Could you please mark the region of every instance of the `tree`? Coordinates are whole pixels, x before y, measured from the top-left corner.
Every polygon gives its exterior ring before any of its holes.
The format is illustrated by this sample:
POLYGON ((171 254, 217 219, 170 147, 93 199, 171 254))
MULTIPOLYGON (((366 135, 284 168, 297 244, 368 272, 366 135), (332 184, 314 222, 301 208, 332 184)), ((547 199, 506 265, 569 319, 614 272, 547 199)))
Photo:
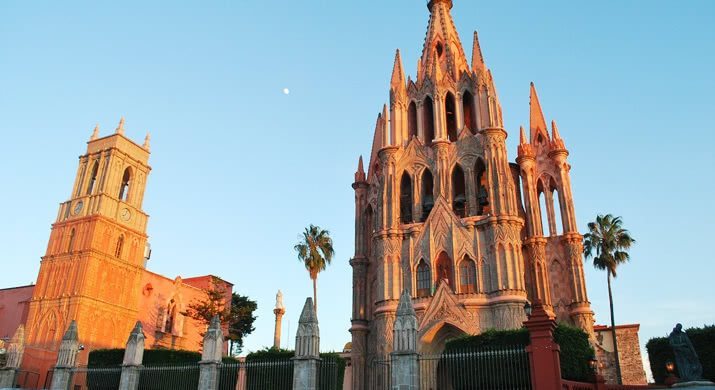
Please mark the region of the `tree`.
MULTIPOLYGON (((211 282, 211 286, 205 290, 206 295, 203 300, 195 300, 188 305, 185 315, 207 326, 215 315, 219 315, 222 325, 228 328, 228 333, 227 338, 230 342, 230 346, 229 350, 231 354, 239 354, 243 346, 243 337, 251 333, 254 329, 253 324, 256 318, 253 314, 257 308, 257 303, 251 300, 247 297, 233 292, 231 296, 231 301, 229 305, 226 304, 226 288, 224 282, 220 279, 216 277, 212 277, 211 282)), ((203 337, 205 332, 199 333, 203 337)))
POLYGON ((617 344, 611 283, 611 277, 616 278, 616 270, 619 265, 629 261, 630 257, 627 251, 635 242, 628 231, 622 227, 622 222, 621 217, 614 217, 610 214, 604 215, 598 215, 595 222, 590 222, 588 225, 589 232, 584 235, 584 254, 587 259, 593 257, 593 263, 595 268, 607 271, 607 277, 611 323, 611 328, 614 347, 616 370, 618 385, 622 382, 617 344))
POLYGON ((294 250, 298 253, 298 259, 304 263, 305 267, 309 272, 310 278, 313 282, 314 306, 317 314, 317 278, 319 273, 327 268, 325 267, 330 264, 334 254, 333 243, 329 235, 329 231, 321 229, 320 227, 310 224, 302 234, 301 240, 294 246, 294 250))

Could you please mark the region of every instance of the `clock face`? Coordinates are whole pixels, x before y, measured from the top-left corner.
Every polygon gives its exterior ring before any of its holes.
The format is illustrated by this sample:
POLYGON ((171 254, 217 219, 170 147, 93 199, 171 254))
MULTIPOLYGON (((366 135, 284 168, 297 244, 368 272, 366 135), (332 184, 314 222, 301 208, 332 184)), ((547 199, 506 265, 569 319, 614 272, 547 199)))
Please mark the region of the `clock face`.
POLYGON ((129 209, 125 208, 123 208, 120 212, 120 218, 125 221, 128 221, 131 217, 131 212, 129 209))
POLYGON ((83 203, 82 201, 78 201, 75 205, 74 210, 74 214, 77 215, 81 212, 83 207, 83 203))

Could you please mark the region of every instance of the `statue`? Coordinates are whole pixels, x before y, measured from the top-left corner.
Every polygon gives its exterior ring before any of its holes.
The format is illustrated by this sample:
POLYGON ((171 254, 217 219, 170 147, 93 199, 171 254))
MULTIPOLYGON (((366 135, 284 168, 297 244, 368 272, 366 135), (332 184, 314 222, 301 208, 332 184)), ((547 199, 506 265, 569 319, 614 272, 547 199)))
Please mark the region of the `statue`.
POLYGON ((283 299, 283 295, 280 289, 277 293, 276 296, 276 304, 275 308, 278 309, 282 309, 284 308, 282 300, 283 299))
POLYGON ((694 381, 702 379, 702 374, 703 370, 698 357, 694 348, 686 333, 682 331, 682 325, 678 323, 668 337, 669 343, 673 350, 679 375, 682 381, 694 381))

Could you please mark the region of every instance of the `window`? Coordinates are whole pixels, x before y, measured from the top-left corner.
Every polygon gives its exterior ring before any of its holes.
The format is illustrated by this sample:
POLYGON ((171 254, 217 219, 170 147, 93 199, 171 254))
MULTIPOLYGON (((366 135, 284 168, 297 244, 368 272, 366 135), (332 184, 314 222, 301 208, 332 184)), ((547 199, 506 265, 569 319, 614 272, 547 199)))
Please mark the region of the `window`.
POLYGON ((121 234, 117 241, 117 244, 115 250, 115 257, 120 258, 122 254, 124 241, 124 236, 122 235, 121 234))
POLYGON ((422 175, 422 191, 421 195, 422 201, 422 216, 421 221, 423 222, 428 218, 429 214, 434 206, 433 187, 433 177, 429 169, 425 169, 422 175))
POLYGON ((472 260, 467 257, 460 263, 460 293, 472 293, 476 292, 476 268, 475 264, 472 260))
POLYGON ((118 198, 123 201, 127 201, 132 177, 131 168, 127 167, 124 172, 120 189, 118 198))
POLYGON ((417 137, 418 133, 417 128, 417 110, 416 105, 414 101, 412 101, 409 106, 408 111, 408 134, 409 138, 408 141, 412 139, 413 137, 417 137))
POLYGON ((464 173, 460 166, 457 164, 454 169, 452 175, 452 204, 453 210, 458 217, 462 218, 466 216, 467 202, 465 188, 465 178, 464 173))
POLYGON ((434 132, 434 112, 433 101, 431 97, 427 96, 423 103, 423 117, 424 137, 423 141, 425 145, 431 145, 433 139, 435 135, 434 132))
POLYGON ((454 291, 454 285, 453 274, 452 261, 446 252, 441 252, 438 257, 436 263, 436 284, 438 285, 442 281, 446 281, 448 285, 452 288, 452 291, 454 291))
POLYGON ((88 185, 86 195, 91 195, 93 191, 96 182, 99 164, 98 165, 98 161, 95 161, 92 168, 90 180, 88 185))
POLYGON ((74 246, 75 232, 75 228, 71 229, 69 237, 68 249, 67 250, 68 252, 72 252, 74 246))
POLYGON ((429 267, 424 260, 421 260, 417 268, 417 297, 425 297, 430 295, 431 291, 431 278, 430 271, 429 267))
POLYGON ((402 176, 400 188, 400 219, 401 223, 406 224, 413 222, 412 215, 412 209, 413 205, 412 198, 412 185, 411 180, 409 174, 405 171, 402 176))
POLYGON ((165 333, 172 333, 174 329, 174 325, 176 317, 176 304, 174 300, 175 299, 171 299, 167 307, 165 326, 164 329, 165 333))
POLYGON ((478 158, 475 167, 475 186, 477 197, 477 215, 489 215, 489 198, 487 174, 486 167, 482 159, 478 158))
POLYGON ((477 128, 476 124, 476 120, 474 108, 474 98, 472 94, 468 91, 464 91, 462 99, 464 120, 464 127, 469 129, 472 134, 476 134, 477 128))
POLYGON ((447 133, 448 137, 451 142, 456 142, 458 136, 457 131, 457 127, 455 103, 455 97, 451 92, 446 94, 445 101, 445 111, 446 119, 447 133))

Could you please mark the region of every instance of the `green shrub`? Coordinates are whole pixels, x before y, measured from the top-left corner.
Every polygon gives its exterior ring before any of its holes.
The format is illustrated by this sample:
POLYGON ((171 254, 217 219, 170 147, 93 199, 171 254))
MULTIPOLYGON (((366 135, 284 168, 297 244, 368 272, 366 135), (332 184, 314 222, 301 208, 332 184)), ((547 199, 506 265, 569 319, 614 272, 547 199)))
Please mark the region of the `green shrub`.
MULTIPOLYGON (((563 379, 578 381, 587 381, 591 379, 592 371, 589 365, 590 359, 594 356, 594 352, 588 341, 588 336, 583 330, 564 324, 558 324, 554 333, 554 340, 560 347, 561 374, 563 379)), ((529 335, 527 328, 512 330, 488 330, 478 335, 461 337, 447 342, 445 352, 484 348, 497 348, 530 344, 529 335)))
MULTIPOLYGON (((155 349, 154 350, 149 349, 144 351, 143 360, 143 365, 154 365, 187 364, 198 363, 201 359, 201 354, 197 352, 181 350, 155 349)), ((116 367, 122 364, 124 353, 124 349, 100 349, 91 351, 89 355, 88 367, 92 368, 103 367, 116 367)))
MULTIPOLYGON (((703 377, 708 380, 715 381, 715 325, 709 325, 702 328, 690 328, 685 331, 694 347, 703 367, 703 377)), ((656 383, 662 384, 667 376, 665 364, 668 361, 676 362, 667 337, 657 337, 649 340, 646 345, 651 369, 654 379, 656 383)))

